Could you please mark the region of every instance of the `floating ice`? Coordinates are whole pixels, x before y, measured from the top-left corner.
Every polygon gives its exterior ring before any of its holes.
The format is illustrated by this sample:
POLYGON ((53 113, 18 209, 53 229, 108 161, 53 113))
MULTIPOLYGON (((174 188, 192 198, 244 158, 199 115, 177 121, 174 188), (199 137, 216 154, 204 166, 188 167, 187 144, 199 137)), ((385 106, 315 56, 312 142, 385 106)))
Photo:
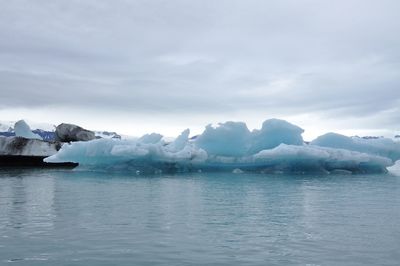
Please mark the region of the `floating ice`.
POLYGON ((248 154, 253 154, 263 150, 275 148, 281 144, 296 145, 303 145, 303 139, 301 135, 304 131, 303 129, 286 121, 277 119, 269 119, 264 122, 262 126, 261 130, 255 130, 252 132, 251 145, 248 154))
POLYGON ((153 133, 134 140, 103 139, 65 144, 58 153, 45 159, 46 162, 75 162, 84 167, 104 168, 156 173, 163 171, 169 172, 218 170, 235 172, 242 171, 273 172, 338 172, 355 173, 386 172, 386 168, 394 164, 394 159, 399 156, 400 150, 398 146, 391 147, 386 140, 360 140, 337 135, 322 136, 313 141, 311 146, 304 144, 301 135, 302 129, 285 121, 274 119, 265 121, 260 130, 249 131, 244 123, 238 122, 228 122, 220 124, 216 127, 207 126, 204 132, 194 140, 189 139, 189 129, 185 131, 171 143, 166 144, 161 135, 153 133))
POLYGON ((163 136, 161 134, 155 133, 150 133, 152 134, 147 134, 143 136, 139 139, 139 142, 147 144, 156 143, 160 142, 163 136))
POLYGON ((398 160, 393 166, 389 167, 388 166, 388 171, 392 174, 398 176, 400 176, 400 160, 398 160))
POLYGON ((356 137, 349 137, 335 133, 328 133, 321 136, 314 140, 310 144, 324 147, 337 148, 360 152, 364 153, 377 155, 390 158, 395 161, 400 159, 400 143, 387 138, 367 139, 356 137))
POLYGON ((208 125, 203 133, 196 138, 195 142, 197 147, 203 149, 210 155, 233 156, 242 156, 246 154, 248 150, 250 142, 250 138, 251 134, 247 127, 245 123, 239 122, 227 122, 225 123, 221 123, 215 128, 210 125, 208 125))
POLYGON ((95 134, 94 132, 73 124, 62 123, 56 127, 55 134, 55 136, 57 141, 66 142, 83 141, 87 141, 95 139, 95 134))
POLYGON ((260 130, 249 131, 245 123, 241 122, 231 122, 221 123, 215 128, 210 125, 208 125, 203 133, 196 138, 196 145, 200 148, 204 149, 209 155, 232 156, 242 156, 254 154, 262 150, 275 148, 281 144, 303 145, 303 140, 301 135, 304 130, 297 126, 289 123, 287 121, 276 119, 265 120, 260 130))
POLYGON ((15 134, 17 137, 21 137, 29 139, 34 139, 43 140, 41 136, 32 132, 28 124, 23 120, 20 120, 15 123, 14 128, 15 134))
POLYGON ((57 143, 52 143, 35 139, 29 139, 17 137, 8 137, 0 136, 0 155, 25 156, 50 156, 57 153, 58 146, 57 143))
POLYGON ((173 152, 177 152, 184 149, 187 143, 188 143, 190 131, 189 129, 186 129, 172 142, 165 147, 166 151, 173 152))
POLYGON ((290 171, 294 172, 301 171, 326 171, 330 172, 336 170, 345 170, 357 173, 380 172, 386 172, 386 167, 393 165, 392 160, 388 158, 359 152, 342 149, 338 149, 315 146, 311 145, 297 146, 281 144, 280 146, 271 150, 264 150, 255 155, 254 156, 256 160, 266 163, 271 163, 285 171, 290 171))

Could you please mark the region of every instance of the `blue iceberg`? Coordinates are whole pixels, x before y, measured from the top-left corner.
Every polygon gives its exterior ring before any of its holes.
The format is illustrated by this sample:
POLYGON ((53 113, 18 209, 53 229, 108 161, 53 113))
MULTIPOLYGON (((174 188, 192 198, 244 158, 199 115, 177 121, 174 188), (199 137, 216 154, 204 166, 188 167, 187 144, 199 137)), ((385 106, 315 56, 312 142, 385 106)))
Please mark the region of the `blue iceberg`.
POLYGON ((394 162, 400 159, 400 142, 396 142, 391 139, 386 138, 366 139, 358 137, 349 137, 335 133, 328 133, 321 136, 312 141, 310 144, 313 145, 324 147, 343 149, 381 156, 389 158, 394 162))
POLYGON ((208 125, 202 134, 193 139, 189 139, 190 131, 186 130, 172 142, 166 142, 161 135, 156 133, 148 134, 140 138, 131 140, 109 139, 98 139, 86 142, 76 142, 64 145, 58 153, 45 159, 46 162, 72 162, 79 163, 80 167, 87 168, 134 171, 138 173, 182 172, 193 171, 252 171, 264 173, 296 173, 312 172, 329 173, 336 172, 361 173, 376 173, 387 172, 387 167, 393 166, 400 157, 400 144, 389 139, 370 139, 352 138, 332 133, 319 137, 309 144, 305 144, 302 137, 303 129, 284 120, 272 119, 265 121, 259 130, 250 131, 244 122, 228 122, 219 124, 215 127, 208 125))

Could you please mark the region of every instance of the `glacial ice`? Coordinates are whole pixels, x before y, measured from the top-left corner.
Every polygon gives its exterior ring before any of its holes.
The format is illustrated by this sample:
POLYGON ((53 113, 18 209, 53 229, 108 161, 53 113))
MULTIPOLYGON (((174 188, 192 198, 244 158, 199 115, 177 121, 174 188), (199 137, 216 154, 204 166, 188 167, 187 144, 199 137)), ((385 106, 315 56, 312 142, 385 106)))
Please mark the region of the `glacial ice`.
POLYGON ((32 132, 28 124, 23 120, 20 120, 15 123, 14 128, 15 134, 17 137, 21 137, 29 139, 34 139, 43 140, 41 136, 32 132))
POLYGON ((251 145, 248 154, 253 154, 265 150, 275 148, 281 144, 296 145, 303 145, 304 141, 301 135, 304 131, 303 129, 286 121, 277 119, 270 119, 263 122, 261 130, 255 130, 252 132, 251 145))
POLYGON ((17 137, 8 137, 0 136, 0 155, 25 156, 49 156, 53 155, 57 153, 58 147, 57 143, 53 143, 40 140, 36 139, 29 139, 17 137))
POLYGON ((390 173, 397 176, 400 176, 400 160, 398 160, 394 165, 387 168, 389 172, 390 173))
POLYGON ((85 141, 87 141, 95 139, 95 132, 88 130, 76 125, 72 124, 62 123, 56 127, 55 134, 55 138, 57 141, 64 142, 85 141))
POLYGON ((241 122, 232 122, 230 121, 225 123, 221 123, 215 128, 210 125, 207 125, 205 130, 202 134, 197 137, 195 142, 196 146, 206 151, 209 155, 232 156, 242 156, 246 154, 248 149, 249 142, 251 134, 247 127, 245 123, 241 122))
POLYGON ((189 129, 185 129, 173 142, 170 143, 165 147, 166 151, 173 152, 177 152, 184 149, 187 143, 188 143, 190 131, 189 129))
POLYGON ((281 144, 298 145, 303 145, 303 139, 301 134, 305 131, 299 127, 289 123, 287 121, 276 119, 269 119, 264 122, 260 130, 255 129, 251 133, 244 122, 231 122, 221 123, 215 128, 210 125, 208 125, 203 133, 196 140, 196 146, 205 150, 209 155, 232 156, 242 156, 254 154, 262 150, 275 148, 281 144))
POLYGON ((139 142, 147 144, 156 143, 160 142, 163 136, 160 134, 156 133, 152 133, 150 134, 146 134, 142 136, 139 140, 139 142))
POLYGON ((325 147, 345 149, 358 152, 377 155, 390 158, 394 161, 400 160, 400 143, 387 138, 367 139, 356 137, 349 137, 335 133, 327 133, 327 134, 320 136, 311 142, 310 144, 325 147))
POLYGON ((309 145, 305 144, 301 136, 304 130, 283 120, 272 119, 264 122, 260 130, 249 131, 245 123, 239 122, 230 122, 222 123, 215 127, 208 125, 203 133, 194 139, 189 139, 190 130, 186 130, 171 143, 166 143, 160 134, 152 133, 137 139, 126 140, 114 139, 98 139, 86 142, 76 142, 63 145, 59 152, 45 159, 46 162, 74 162, 79 163, 81 167, 113 169, 157 173, 161 171, 168 172, 204 171, 211 170, 238 172, 243 171, 250 171, 276 173, 287 172, 319 172, 326 173, 338 171, 356 173, 387 172, 386 168, 392 166, 400 154, 400 146, 393 145, 388 139, 373 140, 355 139, 333 134, 324 135, 318 138, 309 145))

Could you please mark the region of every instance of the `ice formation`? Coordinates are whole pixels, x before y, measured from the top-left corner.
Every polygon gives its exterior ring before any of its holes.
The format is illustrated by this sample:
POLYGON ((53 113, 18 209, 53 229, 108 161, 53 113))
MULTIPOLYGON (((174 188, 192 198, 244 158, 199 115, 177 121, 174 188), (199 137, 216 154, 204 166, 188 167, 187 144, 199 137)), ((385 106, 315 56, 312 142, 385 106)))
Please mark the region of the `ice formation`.
POLYGON ((400 160, 400 143, 387 138, 365 139, 357 137, 349 137, 342 135, 334 133, 329 133, 319 137, 311 142, 310 144, 325 147, 345 149, 359 152, 364 153, 377 155, 390 158, 394 161, 400 160))
POLYGON ((83 141, 87 141, 95 139, 95 134, 94 132, 73 124, 62 123, 56 127, 55 134, 55 139, 58 141, 64 142, 83 141))
POLYGON ((271 119, 264 122, 261 129, 250 132, 245 123, 241 122, 231 122, 221 123, 215 128, 210 125, 208 125, 203 133, 196 140, 196 146, 205 150, 206 150, 209 155, 232 156, 242 156, 254 154, 263 150, 275 148, 281 144, 298 145, 302 145, 303 143, 302 134, 304 130, 283 120, 275 119, 271 119))
POLYGON ((398 160, 393 166, 389 167, 388 168, 389 173, 394 174, 392 175, 400 176, 400 160, 398 160))
POLYGON ((250 149, 248 153, 253 154, 259 152, 263 150, 275 148, 281 144, 296 145, 303 145, 303 139, 301 135, 304 131, 303 129, 286 121, 277 119, 269 119, 264 122, 262 126, 261 130, 255 130, 252 132, 251 145, 250 149))
POLYGON ((196 146, 200 148, 205 150, 209 155, 232 156, 244 156, 247 152, 251 133, 248 129, 245 123, 239 122, 227 122, 225 123, 221 123, 215 128, 210 125, 207 126, 205 130, 201 135, 196 138, 196 146))
POLYGON ((371 140, 354 139, 334 134, 330 134, 319 137, 309 145, 305 144, 301 136, 303 129, 282 120, 272 119, 264 122, 260 130, 249 131, 245 123, 237 122, 220 123, 217 127, 207 126, 204 132, 193 140, 189 139, 189 129, 185 131, 171 143, 166 143, 159 134, 153 133, 134 140, 103 139, 65 144, 58 153, 45 159, 46 162, 77 162, 83 167, 89 167, 126 170, 155 173, 162 171, 173 172, 218 170, 239 172, 244 171, 271 172, 321 172, 326 173, 338 171, 354 173, 386 172, 386 168, 392 166, 400 154, 400 147, 391 145, 390 139, 371 140))
POLYGON ((17 137, 6 137, 0 136, 0 155, 26 156, 50 156, 56 154, 59 148, 57 143, 52 143, 35 139, 29 139, 17 137))
POLYGON ((17 137, 21 137, 29 139, 35 139, 42 140, 42 137, 39 135, 32 132, 28 124, 23 120, 20 120, 15 123, 14 128, 15 134, 17 137))

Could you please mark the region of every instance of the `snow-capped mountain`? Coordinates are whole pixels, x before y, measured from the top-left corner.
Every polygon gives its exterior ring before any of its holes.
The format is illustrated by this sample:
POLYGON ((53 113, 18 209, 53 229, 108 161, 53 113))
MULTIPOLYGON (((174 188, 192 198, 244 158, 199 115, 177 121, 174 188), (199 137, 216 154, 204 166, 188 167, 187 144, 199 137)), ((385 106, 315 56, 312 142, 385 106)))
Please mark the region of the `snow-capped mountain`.
MULTIPOLYGON (((48 123, 41 123, 29 122, 30 127, 33 133, 40 135, 44 141, 55 141, 55 132, 56 126, 48 123)), ((4 136, 9 137, 15 136, 14 127, 16 121, 0 121, 0 136, 4 136)), ((96 138, 106 138, 121 139, 121 135, 117 134, 116 132, 102 131, 94 131, 96 138)))

